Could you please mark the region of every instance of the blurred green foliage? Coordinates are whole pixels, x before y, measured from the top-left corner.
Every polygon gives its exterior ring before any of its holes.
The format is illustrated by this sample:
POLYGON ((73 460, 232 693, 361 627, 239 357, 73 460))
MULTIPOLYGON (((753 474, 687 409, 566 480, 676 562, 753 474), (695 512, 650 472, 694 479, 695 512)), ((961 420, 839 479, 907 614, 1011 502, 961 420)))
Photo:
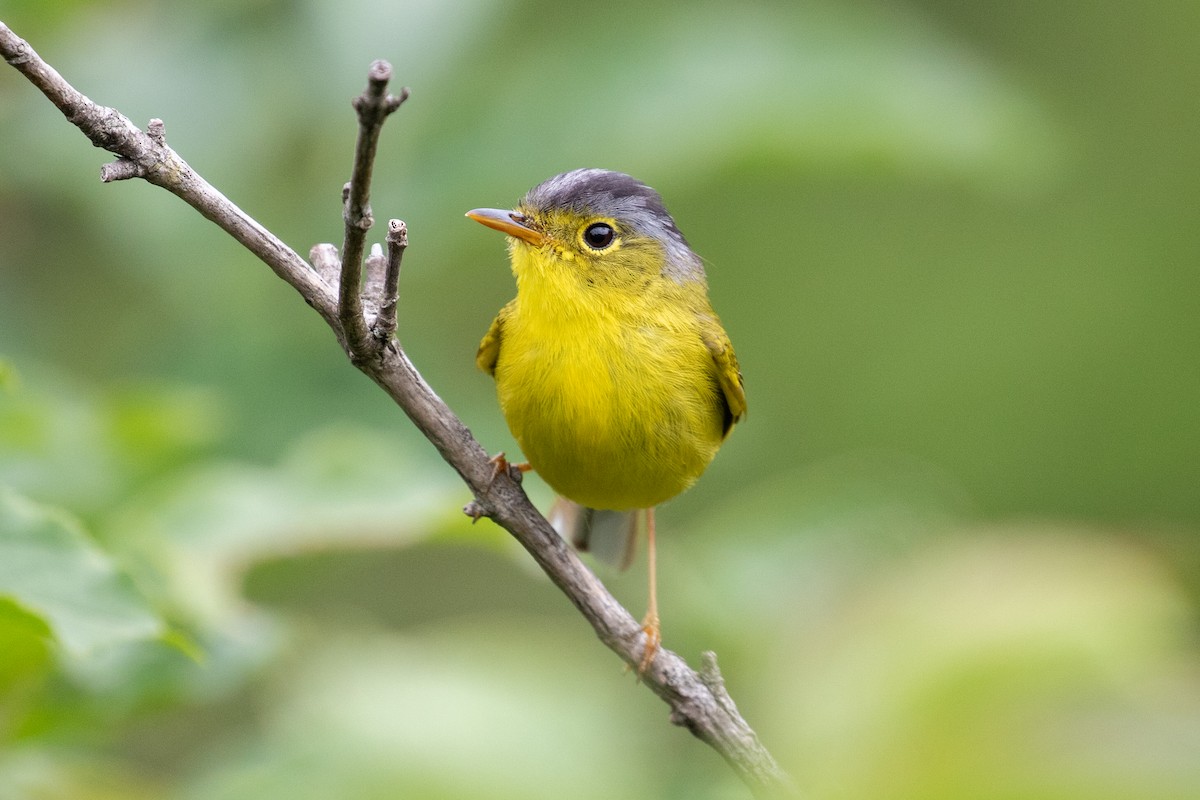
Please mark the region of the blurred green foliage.
MULTIPOLYGON (((1200 794, 1200 456, 1200 108, 1185 90, 1200 69, 1199 5, 878 3, 616 3, 585 7, 549 2, 122 2, 13 0, 0 17, 85 93, 134 119, 164 118, 170 143, 216 186, 300 251, 340 237, 339 197, 356 131, 348 105, 373 58, 388 58, 414 96, 384 132, 373 200, 376 218, 404 217, 413 235, 402 279, 400 338, 427 378, 490 449, 514 451, 487 379, 472 367, 476 341, 513 289, 497 239, 460 218, 467 208, 512 202, 537 181, 578 165, 624 169, 657 187, 708 266, 712 297, 740 353, 752 410, 698 487, 663 510, 660 575, 666 644, 691 659, 713 647, 744 714, 813 798, 1191 798, 1200 794)), ((104 159, 13 70, 2 70, 0 91, 0 800, 182 798, 745 797, 718 757, 675 728, 502 532, 459 515, 468 493, 390 402, 349 366, 319 319, 267 270, 175 199, 137 181, 104 187, 94 177, 104 159)), ((632 609, 644 602, 642 565, 607 580, 632 609)))

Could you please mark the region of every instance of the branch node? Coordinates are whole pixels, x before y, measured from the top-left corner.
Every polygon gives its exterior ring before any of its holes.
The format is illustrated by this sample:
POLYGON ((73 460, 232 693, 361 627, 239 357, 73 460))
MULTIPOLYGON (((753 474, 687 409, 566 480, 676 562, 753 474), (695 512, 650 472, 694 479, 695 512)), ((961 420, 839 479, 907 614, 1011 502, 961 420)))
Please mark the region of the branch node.
POLYGON ((490 517, 490 512, 477 500, 472 500, 463 507, 463 513, 467 516, 471 518, 473 524, 483 517, 490 517))
POLYGON ((102 182, 107 183, 143 177, 146 175, 146 171, 136 162, 124 158, 120 158, 115 161, 101 167, 100 176, 102 182))
POLYGON ((385 100, 386 113, 390 114, 400 107, 410 96, 412 91, 407 87, 402 87, 398 95, 393 95, 389 94, 385 100))
POLYGON ((12 47, 4 52, 6 62, 15 68, 20 68, 31 61, 36 62, 39 58, 30 45, 26 42, 18 38, 12 47))
POLYGON ((704 651, 701 656, 701 666, 698 672, 700 680, 710 691, 716 701, 728 712, 737 713, 736 705, 727 690, 724 679, 719 667, 715 651, 704 651))
POLYGON ((698 673, 703 683, 715 693, 725 694, 725 687, 724 680, 719 668, 716 653, 712 651, 704 651, 701 655, 701 666, 698 673))
POLYGON ((166 147, 165 128, 163 120, 156 118, 152 118, 149 122, 147 128, 147 134, 153 143, 161 147, 166 147))
POLYGON ((352 104, 359 116, 361 124, 379 125, 385 117, 397 110, 408 98, 411 93, 408 87, 403 87, 398 94, 386 94, 386 88, 393 75, 391 64, 384 60, 377 60, 370 65, 368 72, 368 86, 364 93, 353 99, 352 104))

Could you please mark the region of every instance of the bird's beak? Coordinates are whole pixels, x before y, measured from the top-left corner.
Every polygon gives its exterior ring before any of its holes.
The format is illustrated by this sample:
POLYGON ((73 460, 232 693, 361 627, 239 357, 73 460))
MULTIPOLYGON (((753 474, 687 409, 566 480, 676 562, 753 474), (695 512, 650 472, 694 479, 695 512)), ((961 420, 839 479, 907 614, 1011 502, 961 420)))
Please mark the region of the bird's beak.
POLYGON ((528 217, 516 211, 490 208, 480 208, 467 212, 466 216, 486 226, 500 231, 506 234, 520 239, 536 247, 540 247, 545 242, 545 236, 540 232, 530 227, 528 217))

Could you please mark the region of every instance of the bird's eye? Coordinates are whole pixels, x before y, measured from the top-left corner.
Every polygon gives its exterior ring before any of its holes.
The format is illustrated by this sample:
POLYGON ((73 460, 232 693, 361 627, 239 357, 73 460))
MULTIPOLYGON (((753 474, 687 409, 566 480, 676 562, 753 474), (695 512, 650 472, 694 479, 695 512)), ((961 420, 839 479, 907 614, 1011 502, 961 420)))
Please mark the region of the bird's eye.
POLYGON ((584 231, 583 236, 584 242, 591 248, 598 250, 604 249, 611 245, 615 237, 615 231, 611 226, 605 223, 599 222, 591 225, 584 231))

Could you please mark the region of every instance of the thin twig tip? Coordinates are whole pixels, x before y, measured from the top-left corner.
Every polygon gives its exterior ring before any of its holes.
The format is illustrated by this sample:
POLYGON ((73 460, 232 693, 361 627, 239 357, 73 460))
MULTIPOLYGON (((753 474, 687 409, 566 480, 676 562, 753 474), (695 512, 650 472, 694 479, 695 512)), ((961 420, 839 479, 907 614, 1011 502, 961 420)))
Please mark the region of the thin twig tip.
POLYGON ((390 219, 388 223, 388 231, 386 237, 387 243, 393 245, 401 247, 407 247, 408 243, 408 232, 406 224, 403 220, 397 219, 390 219))
POLYGON ((410 97, 412 91, 407 87, 402 87, 398 95, 389 94, 386 100, 386 106, 388 113, 394 112, 401 105, 410 97))
POLYGON ((372 62, 369 68, 368 77, 371 82, 381 82, 385 83, 391 79, 392 75, 392 66, 387 60, 379 59, 372 62))

